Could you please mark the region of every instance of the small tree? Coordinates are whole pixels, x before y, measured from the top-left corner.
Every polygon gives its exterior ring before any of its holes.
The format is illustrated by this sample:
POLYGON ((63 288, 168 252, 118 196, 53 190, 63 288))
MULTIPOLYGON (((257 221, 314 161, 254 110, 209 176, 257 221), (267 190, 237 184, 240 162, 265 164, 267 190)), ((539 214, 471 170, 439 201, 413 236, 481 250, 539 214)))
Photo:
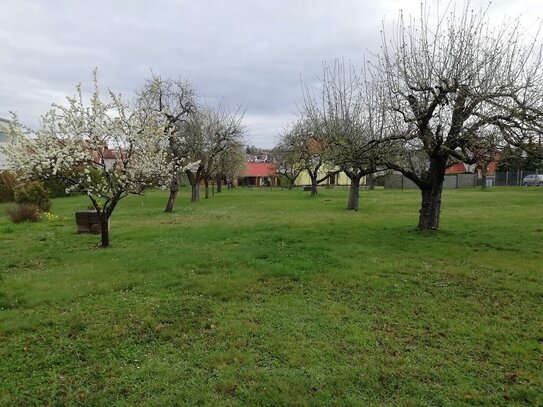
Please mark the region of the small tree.
POLYGON ((146 187, 163 183, 172 170, 174 163, 169 157, 165 129, 161 118, 146 104, 130 104, 109 90, 110 101, 104 101, 100 95, 95 71, 94 76, 94 89, 88 105, 84 103, 81 87, 77 86, 75 97, 67 97, 67 106, 54 104, 51 110, 42 117, 40 128, 35 131, 21 125, 15 113, 11 129, 11 143, 6 150, 13 166, 28 175, 39 179, 60 178, 69 185, 65 192, 77 191, 86 193, 101 219, 101 247, 109 246, 108 221, 120 200, 131 194, 140 194, 146 187))
POLYGON ((476 163, 476 168, 481 172, 482 180, 481 188, 486 190, 488 168, 491 163, 496 162, 499 155, 501 139, 500 134, 498 133, 481 129, 479 135, 473 137, 469 143, 468 154, 471 158, 470 162, 476 163))
POLYGON ((219 153, 216 159, 215 173, 214 177, 217 185, 217 192, 220 193, 222 189, 223 182, 227 182, 228 185, 231 185, 245 169, 246 163, 246 156, 244 146, 240 142, 234 141, 229 143, 223 151, 219 153))
POLYGON ((529 145, 523 146, 506 145, 499 151, 500 157, 497 167, 498 171, 505 171, 528 170, 543 168, 543 144, 539 145, 535 143, 529 145))
POLYGON ((318 195, 318 185, 324 182, 332 175, 339 173, 340 169, 326 169, 324 177, 321 170, 325 168, 326 162, 325 156, 328 150, 324 139, 317 139, 318 130, 317 129, 318 125, 303 115, 292 127, 292 128, 284 133, 279 144, 283 150, 284 153, 289 155, 290 162, 298 168, 307 171, 310 178, 311 186, 311 196, 318 195))
POLYGON ((239 109, 233 113, 222 103, 215 107, 207 106, 198 111, 184 128, 185 139, 184 150, 187 157, 199 163, 184 169, 192 189, 191 202, 197 202, 199 198, 199 190, 202 180, 205 185, 206 199, 209 195, 208 182, 216 175, 220 165, 220 156, 235 146, 243 144, 244 128, 242 122, 243 116, 239 109))
POLYGON ((306 86, 304 98, 304 114, 312 124, 318 139, 327 146, 327 159, 342 170, 350 179, 350 191, 347 206, 348 210, 358 210, 360 183, 362 177, 377 171, 377 160, 379 151, 375 134, 382 124, 378 119, 382 117, 370 108, 368 94, 372 88, 364 81, 364 72, 357 72, 351 65, 347 65, 342 61, 336 61, 333 66, 323 65, 323 75, 317 97, 306 86))
POLYGON ((296 150, 289 148, 287 130, 283 135, 279 143, 274 148, 272 153, 274 163, 276 164, 276 172, 282 180, 281 187, 285 186, 289 189, 293 189, 296 180, 300 174, 304 169, 303 161, 300 160, 300 156, 296 150), (286 185, 284 185, 284 181, 286 181, 286 185))
POLYGON ((180 176, 183 170, 181 164, 186 157, 184 154, 186 151, 185 141, 183 134, 190 119, 198 110, 196 93, 192 85, 188 82, 183 80, 163 79, 158 76, 153 76, 138 93, 141 104, 145 105, 153 111, 159 114, 164 122, 164 131, 167 136, 167 145, 169 158, 174 165, 170 166, 170 175, 169 188, 170 192, 166 206, 165 212, 172 212, 174 208, 176 199, 179 189, 180 176))

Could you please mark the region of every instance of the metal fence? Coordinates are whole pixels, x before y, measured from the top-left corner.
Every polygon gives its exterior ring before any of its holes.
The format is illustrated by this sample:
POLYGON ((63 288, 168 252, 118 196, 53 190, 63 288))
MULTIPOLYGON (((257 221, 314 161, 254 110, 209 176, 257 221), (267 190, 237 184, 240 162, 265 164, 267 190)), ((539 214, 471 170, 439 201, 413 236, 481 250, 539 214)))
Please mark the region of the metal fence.
POLYGON ((543 174, 543 169, 537 169, 533 170, 520 170, 500 172, 496 172, 493 185, 498 186, 522 186, 529 183, 526 179, 527 176, 532 175, 539 175, 543 174))
MULTIPOLYGON (((486 187, 499 186, 521 186, 532 183, 525 178, 530 175, 539 175, 543 174, 543 169, 536 169, 534 170, 518 170, 501 172, 497 172, 492 175, 488 175, 486 179, 486 187)), ((464 174, 454 174, 446 175, 444 181, 444 189, 451 189, 481 187, 483 182, 482 177, 476 173, 468 173, 464 174)), ((411 180, 400 174, 389 174, 384 177, 384 187, 388 189, 417 189, 418 187, 411 180)))

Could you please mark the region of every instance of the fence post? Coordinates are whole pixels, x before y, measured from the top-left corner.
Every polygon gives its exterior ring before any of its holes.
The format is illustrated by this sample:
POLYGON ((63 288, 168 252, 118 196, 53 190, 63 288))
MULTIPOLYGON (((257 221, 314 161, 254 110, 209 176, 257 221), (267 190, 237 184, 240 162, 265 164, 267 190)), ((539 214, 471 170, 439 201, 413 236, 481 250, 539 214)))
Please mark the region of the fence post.
POLYGON ((505 187, 509 186, 508 185, 508 171, 506 171, 506 174, 505 187))

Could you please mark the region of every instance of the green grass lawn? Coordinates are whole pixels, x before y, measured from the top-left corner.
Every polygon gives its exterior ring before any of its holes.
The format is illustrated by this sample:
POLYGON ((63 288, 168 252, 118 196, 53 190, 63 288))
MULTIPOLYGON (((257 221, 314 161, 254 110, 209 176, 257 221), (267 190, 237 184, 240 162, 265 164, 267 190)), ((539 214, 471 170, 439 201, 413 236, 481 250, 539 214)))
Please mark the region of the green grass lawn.
POLYGON ((174 214, 163 214, 167 196, 162 190, 122 201, 111 220, 111 248, 99 249, 99 235, 75 235, 74 211, 87 208, 86 197, 54 199, 52 210, 60 219, 32 224, 11 224, 0 207, 0 405, 272 405, 434 405, 543 405, 543 188, 498 188, 490 190, 454 190, 445 192, 439 233, 415 233, 419 200, 418 191, 362 191, 360 212, 345 212, 347 190, 322 190, 315 199, 300 191, 232 190, 191 205, 187 191, 182 191, 174 214))

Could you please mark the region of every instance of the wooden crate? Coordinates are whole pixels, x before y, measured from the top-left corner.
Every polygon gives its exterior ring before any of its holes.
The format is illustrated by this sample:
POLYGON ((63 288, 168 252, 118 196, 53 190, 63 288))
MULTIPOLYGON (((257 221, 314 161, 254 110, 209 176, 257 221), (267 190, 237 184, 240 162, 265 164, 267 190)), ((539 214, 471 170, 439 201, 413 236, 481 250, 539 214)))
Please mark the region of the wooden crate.
MULTIPOLYGON (((77 228, 76 230, 77 234, 82 234, 86 233, 95 234, 101 234, 101 227, 100 218, 97 212, 93 210, 88 210, 86 211, 79 211, 75 213, 76 226, 77 228)), ((109 220, 108 222, 108 231, 109 229, 109 220)))

